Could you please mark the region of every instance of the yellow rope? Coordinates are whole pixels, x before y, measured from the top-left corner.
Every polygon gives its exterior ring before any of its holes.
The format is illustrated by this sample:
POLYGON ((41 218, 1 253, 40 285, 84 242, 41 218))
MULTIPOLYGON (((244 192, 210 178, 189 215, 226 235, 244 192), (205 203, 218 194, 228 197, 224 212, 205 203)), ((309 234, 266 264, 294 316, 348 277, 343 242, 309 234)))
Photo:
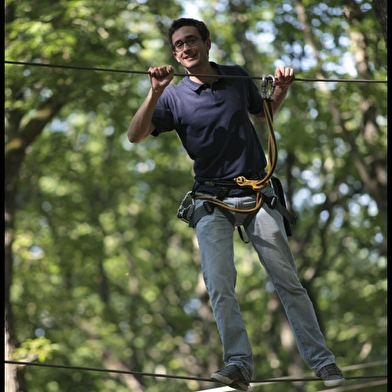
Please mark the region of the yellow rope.
POLYGON ((277 147, 276 140, 273 128, 273 116, 272 101, 267 100, 263 100, 264 110, 266 116, 266 120, 269 131, 268 148, 268 160, 269 162, 267 174, 264 178, 255 180, 251 180, 247 179, 243 176, 238 177, 234 179, 239 186, 248 186, 257 191, 261 190, 268 184, 269 180, 272 176, 277 164, 277 147))
POLYGON ((214 204, 222 207, 234 212, 238 212, 243 213, 245 212, 250 213, 258 210, 260 207, 263 201, 262 196, 260 191, 259 190, 256 194, 256 206, 249 209, 241 209, 233 207, 217 199, 210 196, 202 195, 197 195, 196 194, 195 199, 202 199, 207 200, 214 204))
POLYGON ((236 177, 234 180, 240 187, 250 187, 256 191, 256 203, 255 207, 246 210, 233 207, 213 197, 204 195, 199 195, 195 196, 195 199, 203 199, 208 200, 212 203, 234 212, 250 213, 259 209, 263 201, 261 190, 267 186, 273 174, 277 164, 277 160, 278 156, 276 139, 273 127, 273 113, 272 102, 271 100, 263 99, 263 105, 269 132, 268 147, 268 170, 266 175, 264 178, 255 180, 250 180, 243 176, 236 177))

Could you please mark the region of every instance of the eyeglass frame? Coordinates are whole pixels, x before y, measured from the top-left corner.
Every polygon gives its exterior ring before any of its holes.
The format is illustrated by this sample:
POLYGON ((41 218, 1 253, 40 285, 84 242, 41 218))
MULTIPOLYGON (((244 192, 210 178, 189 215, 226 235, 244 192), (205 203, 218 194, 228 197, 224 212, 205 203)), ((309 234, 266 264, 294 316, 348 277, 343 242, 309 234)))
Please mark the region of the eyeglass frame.
POLYGON ((187 43, 188 47, 192 47, 196 45, 199 40, 205 41, 200 37, 198 37, 194 35, 189 35, 191 36, 187 36, 184 41, 180 41, 182 40, 176 41, 173 45, 173 50, 177 53, 183 52, 184 48, 185 43, 186 45, 187 43), (193 42, 187 42, 190 40, 195 41, 193 42), (178 48, 178 45, 180 45, 180 48, 178 48))

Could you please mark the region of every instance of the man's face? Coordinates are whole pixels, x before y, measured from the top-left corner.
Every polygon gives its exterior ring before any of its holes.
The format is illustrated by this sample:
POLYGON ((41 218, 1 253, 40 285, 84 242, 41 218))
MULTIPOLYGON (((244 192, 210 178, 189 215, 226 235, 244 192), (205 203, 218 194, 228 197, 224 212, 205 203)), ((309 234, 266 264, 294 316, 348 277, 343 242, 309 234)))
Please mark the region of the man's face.
POLYGON ((208 37, 207 41, 203 41, 196 27, 190 26, 184 26, 177 30, 176 30, 172 36, 172 43, 176 49, 173 54, 177 61, 187 69, 189 69, 208 63, 208 52, 211 46, 211 41, 208 37))

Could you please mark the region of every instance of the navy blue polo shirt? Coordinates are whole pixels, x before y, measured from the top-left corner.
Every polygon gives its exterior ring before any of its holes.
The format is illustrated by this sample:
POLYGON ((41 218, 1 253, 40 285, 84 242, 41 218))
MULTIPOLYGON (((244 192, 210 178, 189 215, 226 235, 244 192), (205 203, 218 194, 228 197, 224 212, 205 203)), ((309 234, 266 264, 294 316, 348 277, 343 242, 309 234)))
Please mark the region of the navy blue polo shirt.
MULTIPOLYGON (((251 79, 219 78, 219 75, 230 75, 249 76, 246 70, 239 66, 218 65, 212 62, 212 66, 217 68, 218 72, 217 79, 211 84, 198 84, 185 77, 177 84, 169 85, 158 100, 152 119, 155 129, 151 135, 156 136, 162 133, 175 130, 188 154, 194 162, 194 171, 197 190, 216 193, 200 185, 200 182, 217 180, 227 181, 239 176, 252 177, 264 169, 267 163, 265 155, 254 128, 249 118, 249 113, 256 114, 262 111, 262 98, 255 83, 251 79)), ((242 188, 238 190, 231 190, 229 194, 233 196, 249 193, 249 188, 242 188)))

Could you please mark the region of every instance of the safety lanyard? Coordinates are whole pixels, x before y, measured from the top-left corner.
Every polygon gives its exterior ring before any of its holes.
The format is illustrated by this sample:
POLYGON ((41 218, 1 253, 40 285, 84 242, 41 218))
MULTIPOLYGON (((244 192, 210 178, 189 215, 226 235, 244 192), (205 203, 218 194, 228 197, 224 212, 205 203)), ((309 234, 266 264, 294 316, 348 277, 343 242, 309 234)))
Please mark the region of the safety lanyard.
POLYGON ((240 187, 250 187, 256 191, 256 205, 252 208, 244 210, 245 209, 239 209, 228 205, 221 200, 205 195, 196 195, 195 199, 205 199, 216 205, 220 206, 234 212, 250 213, 258 210, 261 206, 263 202, 261 191, 263 189, 267 186, 275 170, 277 164, 278 156, 277 144, 275 134, 273 127, 273 116, 272 97, 275 87, 275 78, 271 75, 267 76, 263 75, 262 80, 261 92, 264 112, 265 114, 267 126, 269 132, 268 145, 268 169, 265 177, 260 179, 250 180, 243 176, 236 177, 234 180, 240 187), (267 85, 269 80, 271 80, 271 87, 268 93, 267 85))

